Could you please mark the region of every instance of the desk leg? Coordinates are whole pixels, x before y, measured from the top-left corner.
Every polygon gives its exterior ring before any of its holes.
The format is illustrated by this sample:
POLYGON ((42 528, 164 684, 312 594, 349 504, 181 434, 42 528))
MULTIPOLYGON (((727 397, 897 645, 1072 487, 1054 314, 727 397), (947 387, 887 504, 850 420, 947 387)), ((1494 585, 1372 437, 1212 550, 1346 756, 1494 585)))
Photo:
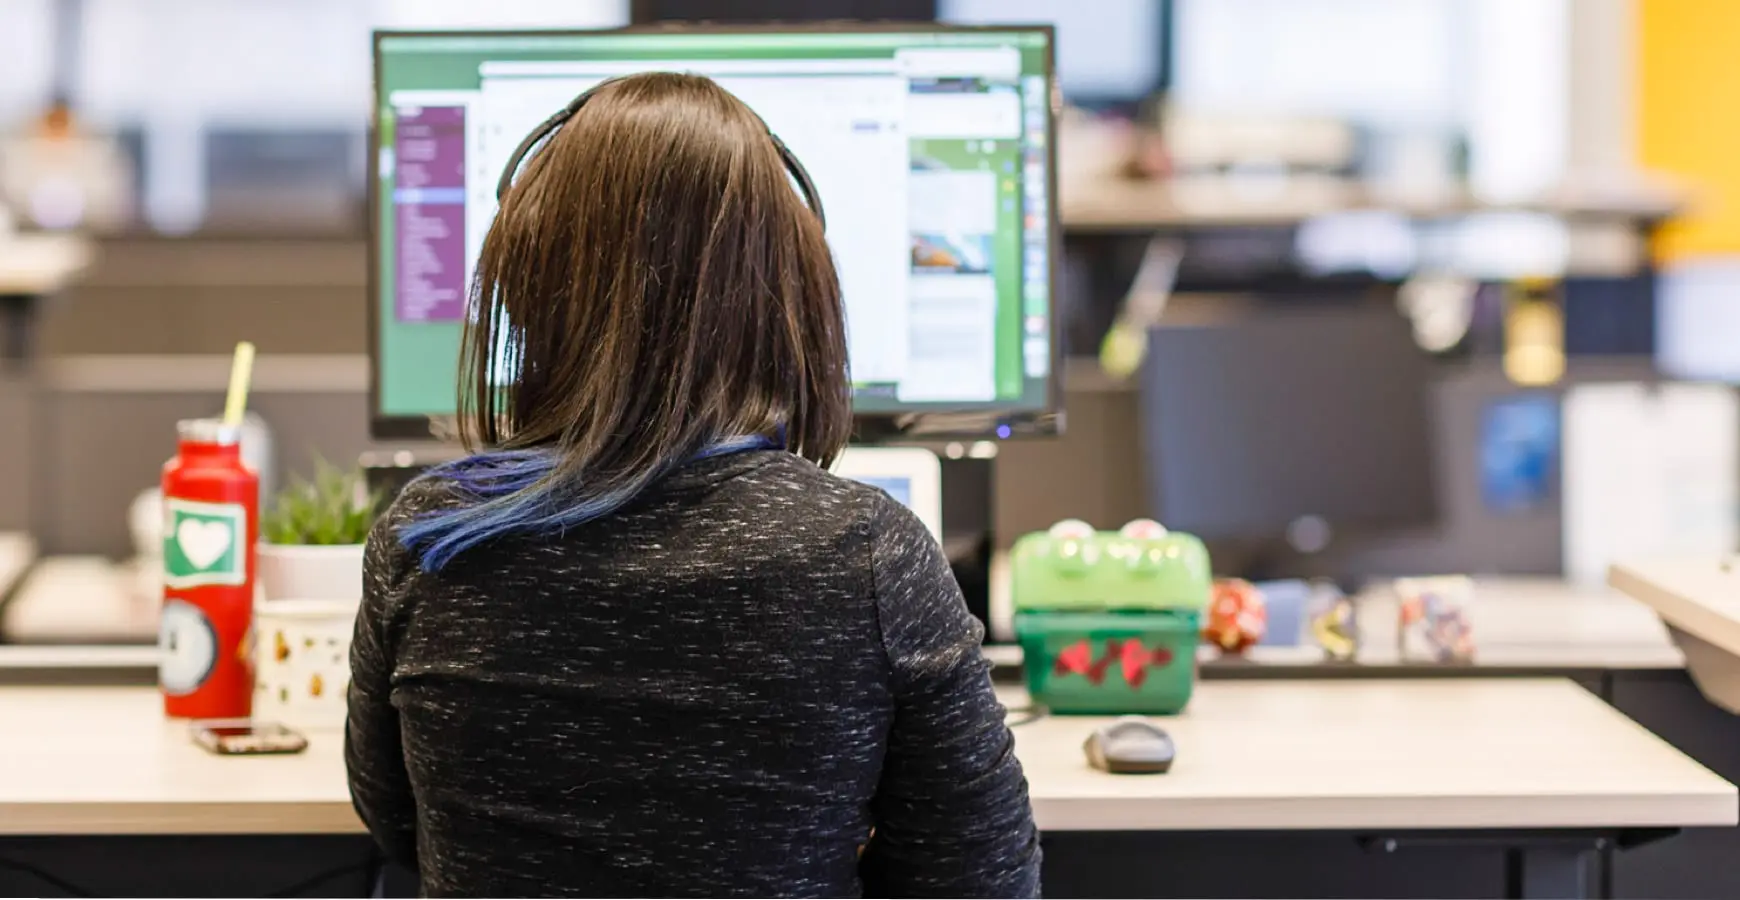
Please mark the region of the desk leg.
POLYGON ((1508 900, 1588 900, 1592 895, 1588 866, 1592 855, 1606 853, 1614 844, 1613 836, 1596 832, 1566 833, 1513 831, 1477 832, 1443 832, 1393 836, 1367 836, 1358 840, 1369 852, 1394 853, 1435 848, 1502 848, 1504 856, 1504 897, 1508 900))
POLYGON ((1586 877, 1589 848, 1562 844, 1541 844, 1533 846, 1514 847, 1506 851, 1505 867, 1506 893, 1507 900, 1584 900, 1590 896, 1586 877))

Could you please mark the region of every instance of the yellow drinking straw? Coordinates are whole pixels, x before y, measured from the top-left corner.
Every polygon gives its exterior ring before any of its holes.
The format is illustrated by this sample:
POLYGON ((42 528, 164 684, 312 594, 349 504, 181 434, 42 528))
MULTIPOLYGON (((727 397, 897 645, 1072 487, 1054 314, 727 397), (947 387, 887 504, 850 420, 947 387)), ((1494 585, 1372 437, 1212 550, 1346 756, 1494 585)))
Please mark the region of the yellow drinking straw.
POLYGON ((255 347, 251 342, 243 341, 236 345, 223 420, 224 425, 232 427, 240 426, 245 412, 255 354, 255 347))

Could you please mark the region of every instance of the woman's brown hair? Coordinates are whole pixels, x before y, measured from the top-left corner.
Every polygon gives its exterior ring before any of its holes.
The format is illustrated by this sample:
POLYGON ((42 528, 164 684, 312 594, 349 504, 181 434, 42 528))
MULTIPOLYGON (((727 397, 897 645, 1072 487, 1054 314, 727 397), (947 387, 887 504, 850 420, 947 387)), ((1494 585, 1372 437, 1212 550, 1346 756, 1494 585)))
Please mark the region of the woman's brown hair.
POLYGON ((843 315, 837 276, 821 225, 796 193, 760 117, 709 78, 653 72, 607 83, 532 157, 505 198, 480 252, 462 358, 461 432, 469 447, 551 447, 593 477, 618 469, 639 469, 717 438, 770 431, 783 423, 789 449, 822 465, 832 460, 850 434, 850 402, 843 315))
MULTIPOLYGON (((613 509, 668 470, 725 439, 778 435, 788 450, 825 467, 842 449, 852 429, 845 329, 838 279, 821 223, 796 192, 765 124, 752 110, 709 78, 675 73, 648 73, 603 83, 528 162, 504 196, 477 263, 461 354, 458 428, 468 451, 490 450, 504 460, 539 459, 535 479, 513 462, 494 480, 508 491, 484 490, 489 478, 460 477, 485 503, 456 517, 482 528, 481 540, 509 525, 568 519, 560 509, 613 509)), ((405 542, 445 543, 449 529, 414 527, 405 542)), ((453 553, 477 541, 462 538, 453 553)))

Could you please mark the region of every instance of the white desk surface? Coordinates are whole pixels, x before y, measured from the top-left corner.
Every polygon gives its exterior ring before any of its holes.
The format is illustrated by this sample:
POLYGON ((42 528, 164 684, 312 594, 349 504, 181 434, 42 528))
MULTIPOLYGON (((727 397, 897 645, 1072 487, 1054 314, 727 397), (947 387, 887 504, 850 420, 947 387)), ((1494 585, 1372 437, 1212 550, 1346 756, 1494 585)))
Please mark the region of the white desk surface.
MULTIPOLYGON (((1047 830, 1165 830, 1554 828, 1733 825, 1740 810, 1735 788, 1566 680, 1459 680, 1206 682, 1186 715, 1166 722, 1180 749, 1172 774, 1148 777, 1106 775, 1087 767, 1080 744, 1097 719, 1052 717, 1015 728, 1040 827, 1047 830)), ((285 757, 214 757, 192 745, 182 726, 163 721, 156 692, 141 688, 18 688, 0 688, 0 834, 342 833, 362 828, 350 807, 338 733, 314 733, 306 754, 285 757)))
POLYGON ((1609 580, 1612 585, 1652 609, 1665 621, 1692 636, 1735 655, 1740 655, 1740 564, 1730 564, 1733 571, 1724 569, 1726 561, 1714 558, 1659 560, 1617 563, 1610 568, 1609 580))
MULTIPOLYGON (((1476 644, 1475 666, 1612 669, 1682 668, 1684 659, 1657 615, 1647 606, 1610 588, 1579 586, 1555 579, 1498 578, 1477 580, 1472 618, 1476 644)), ((1358 661, 1372 665, 1397 662, 1395 637, 1396 603, 1381 595, 1360 601, 1363 644, 1358 661)))
POLYGON ((0 294, 21 294, 32 295, 52 293, 60 289, 88 265, 91 257, 90 244, 77 236, 53 234, 33 234, 29 235, 0 236, 0 294))
POLYGON ((362 831, 348 798, 340 734, 313 735, 304 754, 274 757, 215 757, 192 744, 185 723, 170 723, 162 715, 160 694, 149 688, 54 688, 0 687, 0 760, 0 834, 312 834, 362 831))
POLYGON ((1046 829, 1212 830, 1542 828, 1732 825, 1740 811, 1734 787, 1590 694, 1563 679, 1417 679, 1403 680, 1205 682, 1185 715, 1167 723, 1180 755, 1165 777, 1106 776, 1085 766, 1080 746, 1089 723, 1079 719, 1047 718, 1014 730, 1041 824, 1046 829))

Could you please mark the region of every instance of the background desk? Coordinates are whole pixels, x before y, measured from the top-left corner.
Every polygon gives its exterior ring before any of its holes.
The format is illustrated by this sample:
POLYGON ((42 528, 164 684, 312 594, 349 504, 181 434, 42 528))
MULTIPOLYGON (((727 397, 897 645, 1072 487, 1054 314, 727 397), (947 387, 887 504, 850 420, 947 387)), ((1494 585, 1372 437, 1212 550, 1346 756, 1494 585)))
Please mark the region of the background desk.
MULTIPOLYGON (((1733 787, 1567 681, 1460 680, 1206 683, 1188 714, 1169 723, 1181 750, 1176 769, 1164 778, 1106 776, 1087 767, 1079 745, 1096 720, 1052 717, 1016 727, 1016 740, 1053 863, 1068 868, 1075 854, 1058 840, 1070 832, 1243 832, 1310 831, 1406 841, 1411 835, 1492 833, 1485 846, 1547 850, 1544 888, 1563 888, 1580 853, 1631 828, 1732 826, 1740 809, 1733 787), (1589 844, 1532 844, 1546 831, 1574 834, 1589 844)), ((0 688, 0 722, 6 722, 5 766, 0 766, 0 834, 27 836, 102 835, 355 835, 362 829, 349 805, 337 733, 314 734, 308 753, 295 757, 213 758, 192 745, 183 728, 162 721, 155 692, 136 688, 13 688, 0 688)), ((1173 854, 1164 838, 1141 853, 1087 865, 1138 879, 1126 889, 1151 895, 1167 883, 1147 858, 1173 854)), ((1305 872, 1296 872, 1293 896, 1314 896, 1305 872)), ((1415 881, 1417 893, 1450 897, 1438 883, 1415 881)), ((1053 893, 1075 893, 1047 870, 1053 893)))
POLYGON ((18 532, 0 532, 0 604, 3 604, 8 597, 21 582, 35 560, 36 553, 35 542, 29 535, 18 532))
MULTIPOLYGON (((1469 675, 1567 675, 1579 678, 1605 697, 1597 683, 1604 672, 1648 670, 1679 671, 1684 658, 1652 609, 1614 590, 1577 588, 1549 578, 1482 580, 1475 616, 1478 656, 1472 668, 1404 663, 1395 653, 1393 604, 1379 597, 1361 601, 1362 649, 1356 666, 1324 665, 1322 654, 1313 647, 1258 647, 1244 659, 1220 660, 1211 649, 1202 653, 1207 678, 1463 677, 1469 675)), ((156 604, 141 597, 132 568, 92 556, 53 556, 38 560, 0 611, 0 641, 69 644, 154 642, 156 604)), ((1007 629, 1009 621, 1005 566, 1000 559, 993 571, 994 630, 1007 629)), ((989 646, 986 653, 998 665, 1014 669, 1022 663, 1018 646, 989 646)), ((4 584, 9 537, 0 533, 0 589, 4 584)))
POLYGON ((1733 713, 1740 713, 1740 565, 1733 560, 1695 559, 1624 563, 1613 566, 1609 578, 1614 585, 1653 609, 1660 616, 1688 661, 1691 673, 1708 699, 1733 713))
MULTIPOLYGON (((1475 617, 1478 653, 1474 668, 1479 673, 1564 674, 1643 669, 1679 670, 1684 658, 1653 609, 1615 590, 1581 588, 1551 579, 1481 579, 1475 617)), ((93 556, 53 556, 39 559, 0 613, 0 638, 15 642, 84 643, 145 643, 156 638, 155 603, 142 598, 132 568, 93 556)), ((1467 670, 1404 663, 1395 652, 1393 601, 1377 596, 1360 600, 1362 645, 1357 667, 1321 665, 1324 656, 1314 647, 1258 646, 1246 658, 1210 666, 1209 677, 1319 677, 1466 674, 1467 670)), ((1005 634, 1010 624, 1005 565, 999 560, 993 571, 993 630, 1005 634)), ((25 540, 21 535, 0 534, 0 591, 4 590, 10 547, 25 540)), ((993 646, 987 652, 999 665, 1020 665, 1018 647, 993 646)), ((1208 650, 1204 662, 1217 663, 1217 655, 1208 650)))
MULTIPOLYGON (((1381 590, 1356 598, 1361 646, 1354 664, 1326 663, 1322 652, 1314 646, 1258 646, 1241 658, 1223 659, 1210 648, 1203 648, 1204 675, 1209 678, 1464 677, 1468 675, 1564 675, 1577 677, 1603 696, 1596 683, 1604 673, 1619 671, 1679 671, 1685 660, 1652 608, 1613 589, 1581 587, 1554 579, 1507 578, 1478 580, 1473 617, 1477 654, 1471 666, 1449 666, 1405 662, 1396 651, 1396 603, 1381 590)), ((1012 615, 1006 554, 999 554, 991 566, 991 614, 993 634, 1012 635, 1012 615)), ((990 647, 992 660, 1004 666, 1020 665, 1019 647, 990 647)))
POLYGON ((9 600, 0 606, 0 638, 12 643, 85 644, 154 644, 161 601, 143 594, 131 565, 117 564, 99 556, 52 556, 40 559, 19 580, 9 600))

